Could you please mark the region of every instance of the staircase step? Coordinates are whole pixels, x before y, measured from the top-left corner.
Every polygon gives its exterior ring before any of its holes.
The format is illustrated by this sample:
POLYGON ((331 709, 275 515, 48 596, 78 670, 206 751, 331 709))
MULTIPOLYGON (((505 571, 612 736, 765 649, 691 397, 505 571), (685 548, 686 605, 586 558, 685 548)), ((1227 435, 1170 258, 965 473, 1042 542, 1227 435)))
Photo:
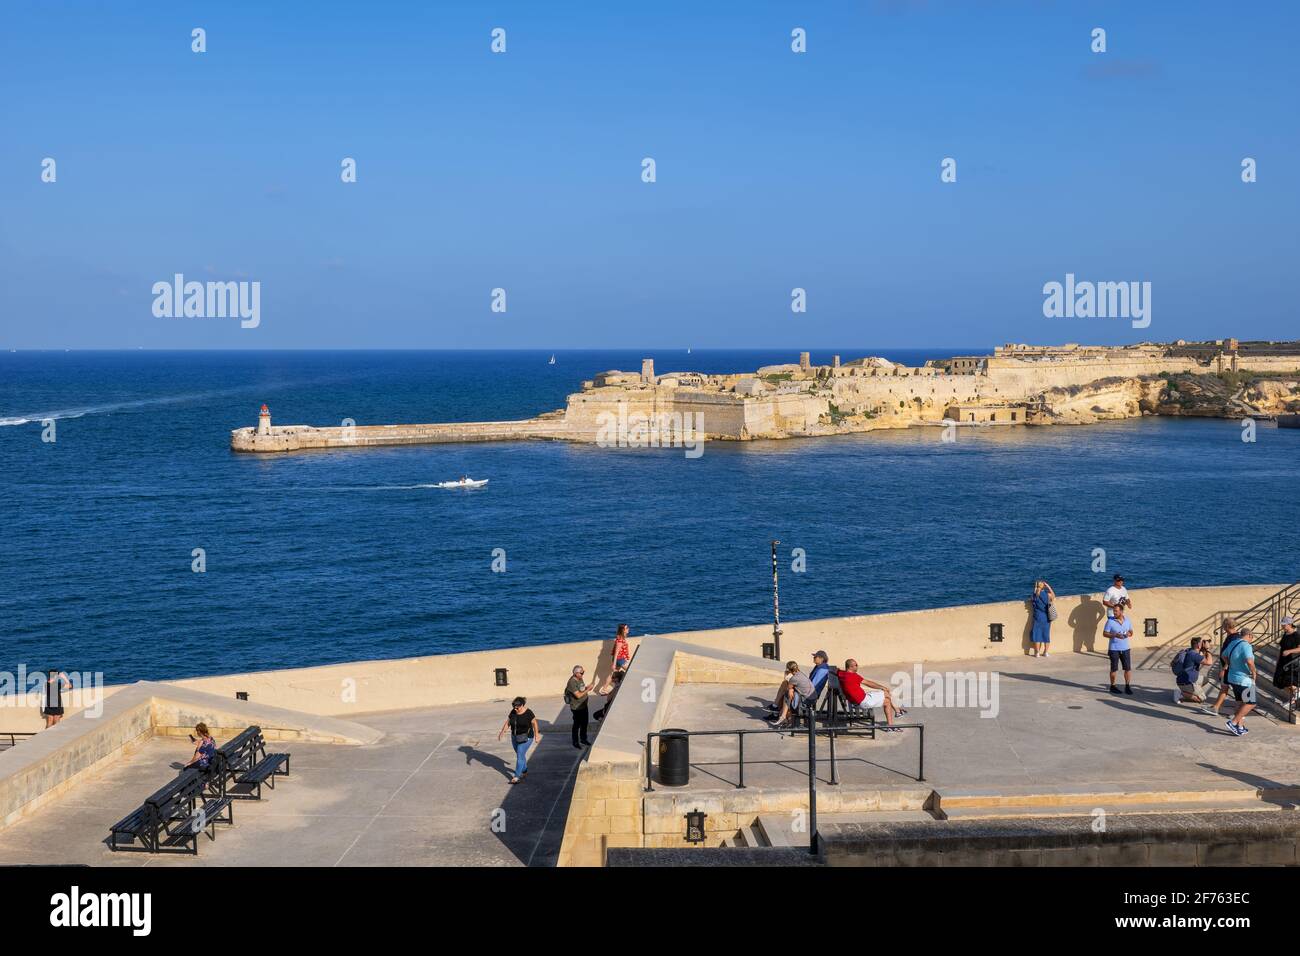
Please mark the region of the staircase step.
POLYGON ((760 832, 769 846, 780 847, 807 846, 808 842, 805 834, 802 840, 796 839, 797 835, 793 833, 792 818, 787 814, 762 814, 757 817, 754 824, 755 830, 760 832))
MULTIPOLYGON (((1258 800, 1258 791, 1251 787, 1193 790, 1146 790, 1100 789, 1094 792, 1063 790, 1026 790, 984 791, 978 790, 938 792, 937 807, 946 814, 955 809, 1008 807, 1035 808, 1123 805, 1149 805, 1165 811, 1177 810, 1180 804, 1192 803, 1233 804, 1258 800)), ((1293 797, 1300 794, 1288 790, 1275 793, 1276 797, 1293 797)))
POLYGON ((752 826, 742 826, 739 831, 739 845, 749 847, 758 847, 770 845, 755 832, 752 826))
POLYGON ((1276 811, 1280 809, 1296 809, 1300 804, 1291 800, 1272 802, 1255 799, 1224 801, 1185 801, 1161 803, 1109 803, 1101 802, 1044 806, 957 807, 943 810, 944 818, 953 821, 1074 816, 1092 816, 1099 807, 1108 815, 1121 815, 1276 811))
POLYGON ((895 811, 833 813, 819 815, 819 820, 826 823, 894 823, 917 822, 933 822, 938 818, 928 810, 901 810, 895 811))

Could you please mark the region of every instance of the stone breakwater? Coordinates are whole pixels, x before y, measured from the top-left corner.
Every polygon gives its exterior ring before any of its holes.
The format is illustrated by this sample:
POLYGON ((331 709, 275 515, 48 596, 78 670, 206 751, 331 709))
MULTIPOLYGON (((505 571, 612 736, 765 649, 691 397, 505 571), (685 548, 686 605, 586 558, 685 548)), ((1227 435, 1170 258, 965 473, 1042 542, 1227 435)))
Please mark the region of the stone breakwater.
POLYGON ((1224 340, 1212 343, 1107 347, 1007 345, 988 356, 961 356, 912 368, 872 357, 814 367, 803 352, 797 364, 768 366, 751 373, 721 374, 678 372, 657 375, 649 358, 638 373, 613 370, 601 373, 569 396, 565 408, 520 421, 397 425, 272 426, 265 405, 257 426, 232 430, 231 449, 242 452, 286 452, 310 449, 477 441, 564 440, 622 447, 678 446, 690 440, 748 440, 822 436, 918 426, 952 426, 1081 424, 1151 415, 1190 415, 1237 418, 1268 417, 1300 412, 1300 343, 1246 343, 1224 340))
POLYGON ((231 449, 242 452, 289 452, 302 450, 404 445, 545 439, 555 440, 565 438, 562 422, 540 418, 518 421, 466 423, 322 427, 296 425, 271 427, 266 433, 252 427, 232 430, 231 449))

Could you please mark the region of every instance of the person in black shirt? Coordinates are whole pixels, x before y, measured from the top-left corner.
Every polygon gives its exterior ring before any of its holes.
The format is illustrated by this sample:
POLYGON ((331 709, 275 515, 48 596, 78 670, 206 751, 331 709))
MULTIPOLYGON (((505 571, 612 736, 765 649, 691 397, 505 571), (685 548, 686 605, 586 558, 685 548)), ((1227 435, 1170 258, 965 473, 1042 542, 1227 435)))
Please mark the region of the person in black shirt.
POLYGON ((1300 667, 1300 632, 1296 629, 1292 616, 1286 616, 1281 621, 1282 628, 1276 666, 1273 681, 1277 688, 1287 694, 1289 705, 1295 701, 1300 677, 1296 672, 1300 667))
POLYGON ((57 668, 50 668, 48 672, 43 701, 42 713, 48 728, 59 722, 64 717, 63 691, 72 689, 72 685, 66 674, 57 668))
POLYGON ((509 782, 513 785, 520 783, 527 774, 527 756, 530 746, 534 740, 540 742, 541 736, 535 715, 526 705, 526 698, 518 697, 513 700, 511 709, 498 735, 499 741, 508 730, 511 734, 513 746, 516 754, 516 765, 514 775, 509 782))

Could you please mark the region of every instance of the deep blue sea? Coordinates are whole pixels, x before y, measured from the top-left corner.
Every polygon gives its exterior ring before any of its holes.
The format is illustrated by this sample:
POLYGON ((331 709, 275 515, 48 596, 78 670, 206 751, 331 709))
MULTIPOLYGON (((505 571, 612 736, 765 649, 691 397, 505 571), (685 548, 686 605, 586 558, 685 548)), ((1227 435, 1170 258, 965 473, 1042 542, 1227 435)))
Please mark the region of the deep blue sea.
MULTIPOLYGON (((552 366, 537 352, 182 353, 0 352, 0 668, 47 666, 101 672, 112 682, 608 637, 620 620, 640 634, 771 621, 770 538, 782 540, 781 607, 786 620, 1017 598, 1042 574, 1063 594, 1105 586, 1091 570, 1093 548, 1106 548, 1109 567, 1125 571, 1130 587, 1292 581, 1299 577, 1296 538, 1300 432, 1261 424, 1255 444, 1244 443, 1235 421, 1149 419, 1088 427, 964 429, 950 445, 932 428, 817 440, 709 444, 698 460, 674 450, 613 450, 559 443, 506 443, 328 451, 264 457, 230 453, 229 429, 253 424, 264 400, 278 423, 330 425, 521 418, 559 407, 582 380, 605 368, 639 369, 642 352, 561 352, 552 366), (491 479, 481 491, 454 491, 417 487, 465 475, 491 479), (806 572, 790 571, 791 548, 806 551, 806 572), (43 442, 41 419, 56 418, 56 442, 43 442), (495 548, 506 550, 506 573, 490 570, 495 548), (206 551, 206 572, 191 571, 195 548, 206 551)), ((796 352, 655 352, 657 370, 739 371, 797 358, 796 352)), ((910 363, 972 348, 882 353, 910 363)), ((844 348, 845 360, 877 350, 844 348)))

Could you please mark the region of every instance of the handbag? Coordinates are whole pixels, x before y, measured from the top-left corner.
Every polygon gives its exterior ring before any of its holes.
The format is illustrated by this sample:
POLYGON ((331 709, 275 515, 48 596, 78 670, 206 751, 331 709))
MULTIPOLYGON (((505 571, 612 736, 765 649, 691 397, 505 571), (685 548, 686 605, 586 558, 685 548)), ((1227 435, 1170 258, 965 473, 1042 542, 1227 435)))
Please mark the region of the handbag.
POLYGON ((1047 612, 1047 618, 1049 622, 1053 622, 1057 620, 1058 616, 1058 611, 1054 601, 1048 605, 1047 612))

